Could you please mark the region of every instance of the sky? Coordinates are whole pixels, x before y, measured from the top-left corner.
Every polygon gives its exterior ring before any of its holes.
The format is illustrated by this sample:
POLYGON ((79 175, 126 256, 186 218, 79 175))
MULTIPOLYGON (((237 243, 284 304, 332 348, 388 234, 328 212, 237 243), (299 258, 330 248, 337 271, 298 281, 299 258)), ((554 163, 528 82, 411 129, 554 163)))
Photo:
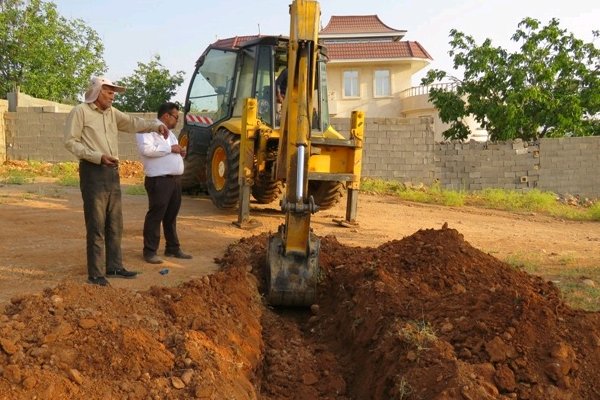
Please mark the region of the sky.
MULTIPOLYGON (((108 68, 106 75, 111 81, 132 75, 139 62, 147 63, 156 55, 160 55, 162 64, 173 74, 177 71, 185 72, 185 81, 174 99, 183 102, 196 60, 208 45, 218 39, 230 37, 257 34, 289 35, 289 17, 288 6, 292 0, 212 0, 181 0, 177 1, 151 0, 110 0, 96 1, 74 0, 50 0, 58 6, 59 14, 69 19, 81 19, 98 33, 105 46, 104 59, 108 68)), ((480 43, 488 37, 496 45, 511 49, 510 38, 523 18, 532 16, 545 24, 552 18, 560 19, 560 26, 584 41, 593 41, 592 30, 600 30, 600 6, 596 0, 418 0, 321 0, 321 24, 324 28, 332 15, 378 15, 385 24, 395 29, 407 31, 404 40, 419 41, 435 60, 429 66, 452 72, 452 60, 448 55, 449 31, 454 28, 472 36, 480 43)), ((426 69, 413 78, 413 85, 417 86, 426 69)), ((594 44, 600 47, 600 38, 594 44)))

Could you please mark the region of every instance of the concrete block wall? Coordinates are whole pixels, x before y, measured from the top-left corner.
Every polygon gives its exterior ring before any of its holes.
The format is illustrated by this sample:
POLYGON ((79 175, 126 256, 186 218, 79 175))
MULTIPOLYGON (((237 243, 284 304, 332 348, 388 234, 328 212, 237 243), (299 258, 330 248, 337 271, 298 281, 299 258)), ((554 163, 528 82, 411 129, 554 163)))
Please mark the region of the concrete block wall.
POLYGON ((549 139, 541 139, 539 144, 540 152, 539 187, 549 189, 557 193, 565 193, 578 194, 583 196, 600 197, 600 137, 596 136, 580 137, 549 139))
POLYGON ((8 158, 14 160, 30 160, 54 162, 65 161, 70 161, 74 159, 64 147, 63 131, 67 113, 57 113, 53 106, 41 106, 39 107, 18 107, 16 112, 7 112, 7 122, 10 121, 6 144, 8 158))
POLYGON ((443 187, 456 190, 466 190, 470 191, 488 188, 499 188, 515 190, 525 190, 537 187, 539 179, 539 149, 536 145, 531 146, 520 140, 512 142, 480 142, 472 141, 464 143, 436 143, 435 156, 438 178, 443 187))
MULTIPOLYGON (((77 159, 64 148, 64 128, 68 113, 59 111, 53 106, 45 106, 41 107, 18 107, 16 112, 8 112, 4 114, 7 127, 7 132, 4 149, 6 149, 7 158, 14 160, 29 160, 53 162, 72 161, 77 159)), ((138 154, 135 142, 135 134, 121 133, 119 137, 119 158, 125 160, 139 160, 138 154)), ((132 113, 132 115, 147 119, 156 119, 156 113, 132 113)))
MULTIPOLYGON (((363 176, 417 184, 438 182, 445 188, 468 190, 477 190, 487 188, 500 188, 522 190, 537 188, 558 193, 568 193, 600 198, 600 137, 543 139, 533 146, 521 141, 497 143, 481 142, 456 143, 450 142, 434 143, 433 122, 430 118, 372 118, 366 120, 363 162, 363 176)), ((68 114, 53 106, 18 107, 16 112, 4 112, 0 129, 0 161, 5 148, 6 159, 47 161, 51 162, 74 161, 75 157, 64 148, 64 125, 68 114)), ((119 137, 119 153, 121 160, 139 160, 134 134, 122 133, 119 137)), ((349 130, 349 119, 332 119, 332 125, 347 137, 349 130)), ((155 119, 155 113, 138 113, 132 114, 148 119, 155 119)), ((184 118, 180 118, 175 132, 179 132, 184 118)))
MULTIPOLYGON (((587 137, 552 139, 542 139, 536 144, 529 144, 520 140, 508 142, 452 142, 434 143, 430 118, 405 119, 374 118, 366 120, 365 140, 362 177, 368 177, 409 182, 413 184, 439 182, 443 188, 458 190, 479 190, 487 188, 499 188, 524 191, 536 188, 541 190, 595 197, 600 196, 600 137, 587 137)), ((349 132, 349 120, 332 119, 331 124, 343 134, 349 132)))
MULTIPOLYGON (((433 182, 436 176, 436 167, 434 161, 434 149, 433 120, 429 118, 373 118, 366 120, 363 156, 363 164, 362 175, 366 177, 373 177, 397 180, 403 182, 421 182, 429 184, 433 182)), ((350 123, 349 119, 334 119, 330 122, 339 131, 346 136, 349 131, 350 123)))

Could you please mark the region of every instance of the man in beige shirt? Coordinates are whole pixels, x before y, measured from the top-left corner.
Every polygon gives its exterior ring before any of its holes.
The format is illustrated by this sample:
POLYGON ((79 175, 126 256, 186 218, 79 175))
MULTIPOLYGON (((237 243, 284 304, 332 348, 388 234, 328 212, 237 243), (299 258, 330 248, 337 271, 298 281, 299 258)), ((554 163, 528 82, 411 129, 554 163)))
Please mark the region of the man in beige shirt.
POLYGON ((83 200, 84 216, 86 227, 86 239, 88 282, 106 287, 108 283, 105 277, 134 278, 138 273, 126 270, 122 263, 121 241, 123 226, 120 182, 118 168, 118 131, 134 133, 157 131, 164 134, 168 134, 168 128, 156 121, 150 121, 128 115, 112 107, 115 92, 124 92, 126 88, 115 85, 104 77, 93 77, 85 96, 85 102, 73 108, 68 117, 65 128, 65 147, 80 160, 79 168, 80 186, 83 200), (106 251, 105 268, 101 268, 103 251, 106 251))

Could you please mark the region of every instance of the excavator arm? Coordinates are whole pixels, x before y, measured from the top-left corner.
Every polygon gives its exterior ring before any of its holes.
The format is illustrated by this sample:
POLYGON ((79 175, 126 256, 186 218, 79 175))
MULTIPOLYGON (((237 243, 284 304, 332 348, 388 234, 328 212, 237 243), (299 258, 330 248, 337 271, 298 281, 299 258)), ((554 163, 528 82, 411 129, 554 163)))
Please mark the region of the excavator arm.
POLYGON ((267 261, 268 289, 268 300, 270 304, 288 306, 307 306, 314 302, 316 295, 320 241, 311 231, 310 224, 311 214, 317 210, 313 198, 307 195, 309 156, 311 152, 311 131, 313 111, 312 107, 317 65, 320 10, 318 2, 306 0, 294 0, 290 7, 290 38, 288 52, 287 89, 281 112, 281 133, 276 171, 277 178, 286 180, 285 195, 281 202, 282 209, 285 213, 285 224, 280 226, 277 233, 269 238, 267 261))

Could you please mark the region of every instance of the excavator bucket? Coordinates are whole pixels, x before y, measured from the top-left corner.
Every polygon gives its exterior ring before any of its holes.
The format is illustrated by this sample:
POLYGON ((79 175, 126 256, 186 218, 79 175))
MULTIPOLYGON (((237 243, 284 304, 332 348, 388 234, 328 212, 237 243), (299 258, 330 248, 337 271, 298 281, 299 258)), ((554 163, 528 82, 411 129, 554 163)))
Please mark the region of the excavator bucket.
POLYGON ((282 229, 277 233, 269 238, 267 258, 267 300, 269 304, 276 306, 296 306, 303 307, 312 305, 316 299, 317 285, 319 270, 318 261, 320 246, 320 239, 311 232, 308 243, 308 251, 304 253, 289 252, 285 255, 285 249, 282 229))

